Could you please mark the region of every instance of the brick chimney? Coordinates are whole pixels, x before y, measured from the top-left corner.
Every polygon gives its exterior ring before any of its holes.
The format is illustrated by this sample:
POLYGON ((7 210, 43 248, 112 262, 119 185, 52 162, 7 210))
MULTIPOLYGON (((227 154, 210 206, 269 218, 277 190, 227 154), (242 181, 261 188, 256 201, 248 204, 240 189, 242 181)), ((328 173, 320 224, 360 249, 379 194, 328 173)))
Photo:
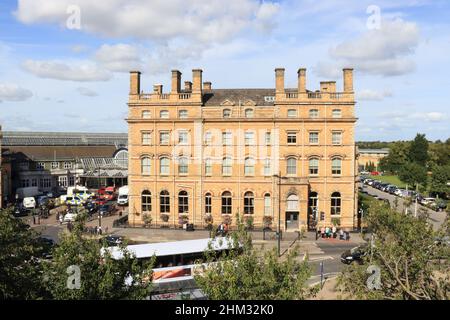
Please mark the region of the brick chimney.
POLYGON ((177 70, 172 70, 171 85, 171 93, 173 93, 177 94, 180 92, 181 88, 181 72, 177 70))
POLYGON ((209 82, 203 82, 203 89, 206 90, 211 90, 212 88, 212 83, 208 81, 209 82))
POLYGON ((306 68, 301 68, 299 69, 298 70, 298 93, 306 93, 306 68))
POLYGON ((130 95, 139 95, 140 93, 140 80, 141 72, 139 71, 130 71, 130 95))
POLYGON ((191 92, 192 90, 192 82, 190 81, 186 81, 184 82, 185 86, 185 91, 187 92, 191 92))
POLYGON ((276 85, 276 92, 277 94, 286 92, 285 91, 284 84, 284 79, 285 69, 283 68, 277 68, 275 69, 276 85))
POLYGON ((153 87, 154 94, 160 95, 162 94, 163 86, 162 84, 155 84, 153 87))
POLYGON ((345 68, 344 67, 343 72, 344 91, 346 93, 353 93, 353 69, 351 68, 345 68))
POLYGON ((192 70, 193 76, 193 82, 192 93, 200 93, 201 95, 202 89, 202 70, 200 69, 194 69, 192 70))

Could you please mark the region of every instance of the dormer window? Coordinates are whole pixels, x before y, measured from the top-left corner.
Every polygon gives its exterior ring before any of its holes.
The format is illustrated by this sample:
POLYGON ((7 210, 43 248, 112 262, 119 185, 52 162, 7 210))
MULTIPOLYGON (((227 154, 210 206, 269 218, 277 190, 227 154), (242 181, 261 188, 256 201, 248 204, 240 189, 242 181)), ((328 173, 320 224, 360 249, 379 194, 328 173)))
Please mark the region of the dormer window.
POLYGON ((254 114, 254 113, 253 109, 246 109, 245 112, 245 117, 248 118, 253 118, 254 114))
POLYGON ((223 112, 223 118, 230 118, 231 116, 231 110, 229 109, 224 109, 223 112))

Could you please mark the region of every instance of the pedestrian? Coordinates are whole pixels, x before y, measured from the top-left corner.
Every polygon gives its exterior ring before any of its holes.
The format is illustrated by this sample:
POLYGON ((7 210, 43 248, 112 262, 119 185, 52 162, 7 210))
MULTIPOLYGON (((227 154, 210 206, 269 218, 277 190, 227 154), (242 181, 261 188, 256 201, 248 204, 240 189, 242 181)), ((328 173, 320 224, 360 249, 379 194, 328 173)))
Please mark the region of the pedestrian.
POLYGON ((330 232, 330 228, 327 226, 325 229, 326 238, 329 238, 330 232))
POLYGON ((100 225, 98 229, 99 231, 99 235, 102 235, 102 228, 100 225))
POLYGON ((324 238, 325 236, 325 228, 322 226, 320 230, 321 234, 321 237, 324 238))
POLYGON ((335 225, 333 225, 332 230, 333 238, 336 238, 337 234, 337 229, 335 225))
POLYGON ((63 214, 61 213, 59 217, 59 220, 61 226, 63 222, 63 214))
POLYGON ((33 224, 36 224, 36 217, 34 213, 33 216, 33 224))
POLYGON ((340 240, 344 240, 344 232, 342 228, 339 230, 339 238, 340 240))
POLYGON ((94 228, 94 234, 98 234, 98 228, 96 225, 94 228))

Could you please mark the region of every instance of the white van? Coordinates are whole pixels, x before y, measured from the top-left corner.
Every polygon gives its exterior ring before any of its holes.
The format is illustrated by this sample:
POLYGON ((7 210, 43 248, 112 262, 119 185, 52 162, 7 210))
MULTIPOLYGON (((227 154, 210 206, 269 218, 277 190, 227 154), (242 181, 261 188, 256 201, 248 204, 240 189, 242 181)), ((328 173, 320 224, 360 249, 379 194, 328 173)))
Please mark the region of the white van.
POLYGON ((23 204, 24 208, 28 209, 32 209, 36 208, 36 201, 34 197, 25 197, 23 200, 23 204))
POLYGON ((119 193, 117 203, 119 205, 127 205, 128 203, 128 198, 129 190, 128 186, 124 186, 120 188, 119 189, 119 193))

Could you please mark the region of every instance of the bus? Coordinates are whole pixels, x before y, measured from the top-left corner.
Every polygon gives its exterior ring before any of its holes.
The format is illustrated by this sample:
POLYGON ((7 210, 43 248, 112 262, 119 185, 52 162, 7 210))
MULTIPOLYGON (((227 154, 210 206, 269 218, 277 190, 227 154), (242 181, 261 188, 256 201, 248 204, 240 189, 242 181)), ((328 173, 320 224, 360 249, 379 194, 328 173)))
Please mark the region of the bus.
MULTIPOLYGON (((208 238, 168 242, 131 245, 126 246, 126 250, 135 256, 138 260, 143 261, 150 260, 154 255, 156 259, 153 271, 153 283, 164 283, 178 281, 191 280, 196 272, 200 272, 207 266, 204 253, 208 250, 214 250, 216 254, 215 256, 219 256, 223 252, 228 252, 234 249, 241 250, 243 246, 239 244, 238 248, 234 248, 232 241, 227 238, 208 238)), ((124 253, 120 247, 115 246, 107 248, 111 254, 113 259, 121 259, 124 253)))

